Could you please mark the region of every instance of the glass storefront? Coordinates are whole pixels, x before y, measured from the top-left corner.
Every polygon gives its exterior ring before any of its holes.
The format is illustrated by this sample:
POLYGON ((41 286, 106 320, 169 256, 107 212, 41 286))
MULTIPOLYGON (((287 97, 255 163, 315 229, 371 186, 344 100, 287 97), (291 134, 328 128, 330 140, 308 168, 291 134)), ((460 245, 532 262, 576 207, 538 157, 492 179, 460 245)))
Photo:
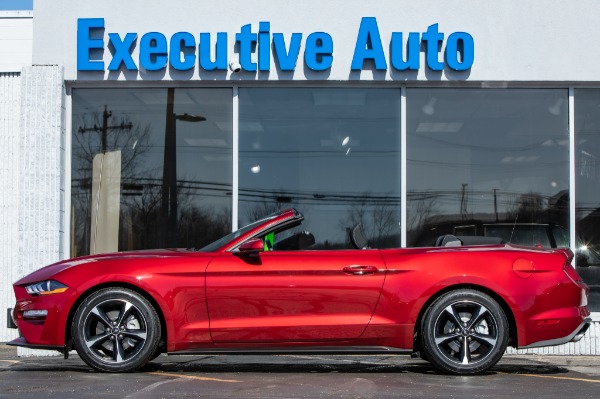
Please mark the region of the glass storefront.
POLYGON ((400 91, 387 89, 330 89, 320 88, 268 89, 250 88, 240 90, 239 218, 242 225, 284 207, 295 207, 305 214, 312 225, 306 226, 315 237, 315 248, 349 248, 348 230, 360 222, 375 247, 400 247, 400 91))
POLYGON ((231 230, 232 150, 232 89, 168 89, 73 89, 71 255, 150 248, 202 246, 231 230))
POLYGON ((578 271, 590 287, 590 310, 595 311, 600 311, 600 157, 600 89, 575 89, 575 137, 576 191, 576 225, 578 254, 577 259, 578 271))
MULTIPOLYGON (((276 210, 293 206, 308 216, 312 224, 306 227, 316 238, 314 249, 349 248, 348 229, 361 222, 374 248, 400 247, 403 233, 409 246, 429 246, 442 234, 493 236, 524 245, 551 247, 569 247, 569 92, 565 89, 406 88, 406 115, 401 115, 401 92, 400 88, 239 87, 236 111, 232 88, 171 88, 73 89, 71 235, 71 255, 167 247, 201 247, 230 231, 233 224, 244 225, 276 210), (401 127, 406 124, 406 226, 401 225, 402 186, 401 127), (237 203, 232 203, 234 180, 237 176, 237 203), (235 134, 240 145, 236 154, 232 153, 235 134), (233 120, 235 110, 239 115, 236 125, 233 120), (234 158, 239 166, 234 177, 234 158)), ((600 207, 596 159, 600 151, 600 89, 575 90, 577 267, 592 288, 591 309, 600 310, 600 235, 595 227, 600 207)))
POLYGON ((539 245, 546 247, 569 246, 563 239, 568 236, 569 194, 568 90, 540 89, 407 89, 407 246, 424 246, 433 245, 437 237, 443 234, 466 235, 480 235, 502 237, 505 241, 532 246, 539 245))

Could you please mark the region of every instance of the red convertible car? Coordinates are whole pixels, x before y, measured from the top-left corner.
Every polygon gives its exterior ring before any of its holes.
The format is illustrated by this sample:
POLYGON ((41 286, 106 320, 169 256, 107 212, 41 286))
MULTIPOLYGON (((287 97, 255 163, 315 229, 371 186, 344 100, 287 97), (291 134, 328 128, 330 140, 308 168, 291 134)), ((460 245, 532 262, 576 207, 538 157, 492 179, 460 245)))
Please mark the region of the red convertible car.
POLYGON ((571 264, 573 255, 569 249, 536 249, 499 243, 468 245, 468 237, 441 236, 435 248, 370 249, 359 226, 350 232, 356 250, 310 250, 315 241, 313 234, 302 230, 303 215, 291 208, 261 219, 201 249, 157 250, 97 255, 62 261, 36 271, 13 284, 17 301, 12 316, 21 336, 9 345, 58 350, 66 355, 73 349, 92 368, 113 373, 137 370, 159 354, 238 353, 411 353, 427 360, 443 373, 472 374, 487 371, 501 359, 508 345, 519 348, 555 345, 581 339, 590 323, 587 301, 588 289, 571 264))

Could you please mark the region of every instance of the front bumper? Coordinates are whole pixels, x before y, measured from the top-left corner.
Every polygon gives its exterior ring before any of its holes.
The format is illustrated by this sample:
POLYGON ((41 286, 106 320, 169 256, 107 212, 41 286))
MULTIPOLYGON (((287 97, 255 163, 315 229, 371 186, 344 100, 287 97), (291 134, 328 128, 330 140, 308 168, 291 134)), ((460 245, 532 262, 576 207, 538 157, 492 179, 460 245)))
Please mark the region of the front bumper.
POLYGON ((23 339, 18 339, 9 344, 37 349, 51 349, 62 348, 66 345, 65 338, 65 331, 66 319, 68 312, 63 310, 71 308, 72 298, 70 291, 53 295, 39 296, 31 296, 26 293, 24 288, 19 286, 14 287, 17 300, 11 315, 14 323, 18 328, 19 334, 23 339))
POLYGON ((20 337, 12 341, 6 343, 5 345, 22 347, 31 349, 48 350, 54 350, 59 352, 67 356, 68 350, 63 346, 41 345, 29 344, 24 337, 20 337))
POLYGON ((582 339, 585 334, 589 328, 592 321, 592 318, 586 318, 581 323, 573 332, 566 336, 560 338, 542 341, 536 342, 532 344, 525 346, 518 347, 520 349, 525 349, 559 345, 571 342, 577 342, 582 339))

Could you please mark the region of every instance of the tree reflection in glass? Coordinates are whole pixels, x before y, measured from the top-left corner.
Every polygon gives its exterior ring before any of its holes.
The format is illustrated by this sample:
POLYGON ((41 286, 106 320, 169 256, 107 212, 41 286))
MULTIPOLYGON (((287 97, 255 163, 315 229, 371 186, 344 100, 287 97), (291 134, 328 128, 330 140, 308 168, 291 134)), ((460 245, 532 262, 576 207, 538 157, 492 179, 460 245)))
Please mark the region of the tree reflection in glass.
POLYGON ((170 219, 176 224, 164 223, 161 218, 164 200, 166 113, 169 89, 73 89, 72 177, 72 206, 71 241, 72 255, 90 254, 90 246, 94 204, 92 194, 93 158, 102 153, 120 152, 121 164, 119 191, 118 250, 148 249, 172 246, 183 247, 203 246, 230 231, 231 223, 232 98, 230 89, 178 89, 174 91, 173 112, 174 116, 203 114, 210 118, 210 123, 180 123, 170 149, 176 151, 176 156, 166 157, 175 174, 170 174, 172 199, 169 209, 176 211, 170 219), (102 135, 105 106, 110 113, 107 125, 116 127, 102 135), (131 129, 117 129, 121 126, 131 126, 131 129))

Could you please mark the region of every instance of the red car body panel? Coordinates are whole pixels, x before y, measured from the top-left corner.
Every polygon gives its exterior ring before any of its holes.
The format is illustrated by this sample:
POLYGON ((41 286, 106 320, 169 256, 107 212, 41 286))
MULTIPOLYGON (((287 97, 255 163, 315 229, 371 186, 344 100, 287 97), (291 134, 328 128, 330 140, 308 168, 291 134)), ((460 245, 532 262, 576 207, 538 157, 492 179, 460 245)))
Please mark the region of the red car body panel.
POLYGON ((590 314, 586 306, 582 306, 581 299, 587 288, 581 281, 574 283, 563 271, 568 258, 562 250, 553 251, 514 247, 507 245, 451 248, 420 248, 400 250, 383 250, 382 254, 388 266, 388 275, 380 304, 374 316, 374 322, 379 317, 386 321, 399 313, 403 315, 399 322, 410 326, 414 325, 426 302, 440 292, 460 287, 472 287, 494 294, 514 318, 517 326, 518 346, 526 346, 539 342, 569 335, 590 314), (534 269, 527 278, 520 277, 512 270, 516 260, 526 258, 533 264, 534 269))
POLYGON ((248 258, 226 253, 215 258, 208 266, 206 277, 206 290, 212 338, 216 343, 227 342, 344 341, 358 338, 366 328, 376 308, 385 278, 385 264, 379 251, 276 251, 266 252, 255 258, 248 258), (351 274, 354 266, 371 266, 373 271, 367 274, 351 274))
POLYGON ((259 232, 294 220, 295 212, 287 211, 247 230, 210 252, 198 252, 187 250, 158 250, 90 256, 56 263, 26 276, 14 284, 16 299, 14 318, 22 336, 14 345, 68 350, 71 319, 78 306, 90 293, 103 287, 126 286, 142 293, 154 304, 166 330, 166 351, 175 352, 222 348, 373 346, 413 350, 415 329, 428 306, 440 294, 459 287, 469 287, 489 293, 503 308, 512 324, 513 346, 522 347, 564 338, 573 333, 590 314, 585 302, 587 288, 574 271, 567 275, 571 255, 568 250, 535 249, 505 245, 395 249, 274 251, 247 255, 238 254, 234 249, 259 232), (50 279, 57 281, 69 287, 65 292, 51 295, 29 295, 24 286, 50 279), (46 319, 24 319, 25 310, 48 309, 46 319))

